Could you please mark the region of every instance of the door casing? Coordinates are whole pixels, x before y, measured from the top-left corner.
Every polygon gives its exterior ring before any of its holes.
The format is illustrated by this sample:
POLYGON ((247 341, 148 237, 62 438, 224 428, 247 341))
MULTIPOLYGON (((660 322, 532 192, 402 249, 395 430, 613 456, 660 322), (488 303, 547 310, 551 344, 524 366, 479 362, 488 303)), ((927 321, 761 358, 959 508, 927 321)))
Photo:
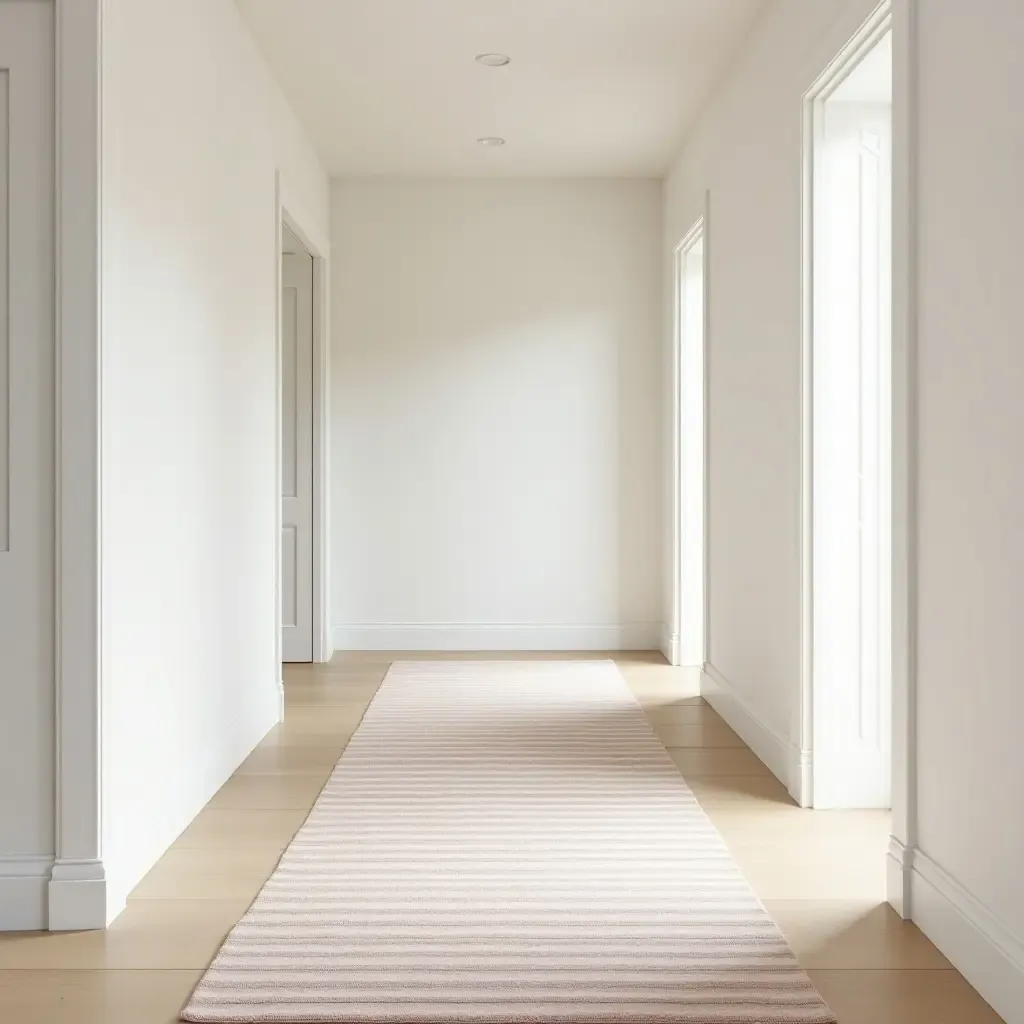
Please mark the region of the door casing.
POLYGON ((887 900, 902 917, 909 920, 912 864, 917 838, 916 785, 916 564, 915 433, 917 325, 915 297, 917 284, 916 234, 917 116, 917 0, 884 0, 853 34, 836 38, 833 58, 812 82, 803 99, 803 164, 802 393, 803 397, 801 534, 802 538, 802 623, 800 696, 794 726, 793 768, 788 789, 801 806, 812 806, 814 741, 812 506, 813 491, 812 398, 814 223, 814 136, 816 107, 826 93, 837 85, 884 34, 891 30, 893 47, 892 120, 892 263, 890 545, 892 833, 887 854, 887 900))

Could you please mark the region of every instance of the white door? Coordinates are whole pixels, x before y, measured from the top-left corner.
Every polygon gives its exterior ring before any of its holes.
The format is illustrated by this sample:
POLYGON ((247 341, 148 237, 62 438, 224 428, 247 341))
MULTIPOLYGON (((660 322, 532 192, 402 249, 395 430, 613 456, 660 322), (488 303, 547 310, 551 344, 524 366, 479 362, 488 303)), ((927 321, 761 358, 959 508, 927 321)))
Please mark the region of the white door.
POLYGON ((284 662, 311 662, 313 656, 313 261, 290 232, 285 231, 282 283, 282 647, 284 662))
POLYGON ((814 344, 814 570, 814 806, 819 807, 889 807, 890 798, 889 561, 890 502, 888 481, 891 444, 889 405, 891 250, 891 106, 886 102, 846 100, 839 93, 824 104, 820 180, 823 191, 816 206, 820 230, 814 344))
MULTIPOLYGON (((54 402, 53 31, 51 3, 0 1, 0 823, 0 877, 6 856, 36 857, 53 853, 54 521, 54 402)), ((20 907, 0 905, 0 927, 15 926, 20 907)))

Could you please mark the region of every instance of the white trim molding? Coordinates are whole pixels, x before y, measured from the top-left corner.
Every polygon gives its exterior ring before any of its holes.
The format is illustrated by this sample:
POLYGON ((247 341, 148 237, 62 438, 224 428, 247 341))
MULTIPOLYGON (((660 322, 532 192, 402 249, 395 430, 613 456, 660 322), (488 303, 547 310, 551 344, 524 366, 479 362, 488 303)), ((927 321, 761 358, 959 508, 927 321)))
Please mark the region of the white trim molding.
POLYGON ((907 846, 895 836, 890 836, 886 859, 887 898, 895 911, 904 919, 910 918, 903 901, 909 903, 910 877, 913 865, 914 849, 907 846))
MULTIPOLYGON (((904 848, 913 849, 917 843, 917 417, 917 250, 918 228, 917 203, 917 93, 918 67, 917 0, 892 0, 893 73, 892 334, 891 392, 892 398, 891 563, 892 809, 893 838, 904 848)), ((906 920, 914 916, 909 872, 888 875, 888 901, 906 920)))
POLYGON ((813 808, 813 781, 814 773, 813 750, 809 748, 804 748, 794 742, 790 747, 790 767, 787 779, 787 786, 790 794, 799 806, 805 808, 813 808))
POLYGON ((679 664, 680 652, 680 639, 678 634, 673 632, 670 626, 665 623, 660 623, 660 640, 658 648, 664 656, 671 666, 676 666, 679 664))
POLYGON ((330 420, 330 305, 331 280, 329 249, 325 248, 314 253, 314 332, 313 403, 314 433, 313 440, 314 506, 313 556, 315 567, 319 567, 314 577, 313 613, 314 617, 314 660, 320 663, 330 662, 334 652, 330 608, 331 527, 330 420))
POLYGON ((32 931, 45 930, 48 922, 48 885, 54 861, 53 856, 0 856, 0 905, 3 909, 3 928, 12 931, 32 931))
POLYGON ((672 666, 700 667, 709 655, 709 626, 708 491, 707 482, 709 443, 708 398, 709 389, 710 311, 709 237, 710 193, 705 192, 702 212, 674 249, 672 256, 673 307, 671 348, 672 356, 671 439, 671 601, 670 619, 671 642, 661 648, 672 666), (702 374, 699 417, 701 433, 700 466, 687 466, 682 442, 688 416, 684 395, 684 346, 689 339, 684 331, 685 307, 683 261, 698 243, 703 243, 700 360, 702 374), (694 548, 700 551, 700 580, 684 579, 686 552, 694 548), (685 515, 684 494, 692 487, 699 491, 700 511, 698 515, 685 515), (694 628, 688 621, 687 596, 700 607, 699 628, 694 628), (683 479, 688 468, 690 479, 683 479))
POLYGON ((125 907, 125 895, 120 896, 114 903, 113 892, 107 879, 103 862, 98 858, 74 860, 63 855, 55 862, 49 885, 49 912, 48 927, 50 931, 79 931, 105 928, 125 907))
POLYGON ((560 625, 517 623, 396 623, 392 624, 347 624, 335 626, 333 639, 335 650, 392 651, 636 651, 658 650, 662 627, 657 623, 590 625, 560 625))
POLYGON ((107 908, 107 886, 102 857, 102 756, 101 538, 101 133, 102 21, 101 0, 56 0, 56 116, 56 524, 55 735, 56 747, 55 827, 56 853, 49 889, 48 927, 52 930, 102 928, 120 908, 107 908))
POLYGON ((933 860, 920 850, 914 850, 910 862, 910 890, 915 922, 924 933, 1009 1024, 1022 1024, 1024 1020, 1024 938, 993 911, 982 903, 933 860))

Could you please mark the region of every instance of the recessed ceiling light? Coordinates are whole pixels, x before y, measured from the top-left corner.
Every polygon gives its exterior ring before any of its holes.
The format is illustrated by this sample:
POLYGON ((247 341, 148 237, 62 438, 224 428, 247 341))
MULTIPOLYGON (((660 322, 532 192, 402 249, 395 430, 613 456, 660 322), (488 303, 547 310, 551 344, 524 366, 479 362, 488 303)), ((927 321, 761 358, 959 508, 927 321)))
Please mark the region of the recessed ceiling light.
POLYGON ((500 53, 482 53, 475 56, 476 62, 489 67, 499 67, 504 66, 510 63, 510 57, 500 53))
POLYGON ((504 145, 506 140, 502 137, 490 136, 488 137, 481 137, 477 139, 478 144, 487 147, 499 147, 504 145))

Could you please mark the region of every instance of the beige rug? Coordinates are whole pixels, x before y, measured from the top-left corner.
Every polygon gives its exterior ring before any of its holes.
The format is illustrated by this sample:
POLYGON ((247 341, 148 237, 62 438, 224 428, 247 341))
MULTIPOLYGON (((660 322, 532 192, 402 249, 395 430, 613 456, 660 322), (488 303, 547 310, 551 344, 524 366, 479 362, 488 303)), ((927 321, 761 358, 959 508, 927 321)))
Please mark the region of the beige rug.
POLYGON ((194 1022, 404 1022, 638 1024, 831 1024, 833 1017, 736 867, 612 662, 394 664, 308 818, 250 910, 232 931, 182 1016, 194 1022))

